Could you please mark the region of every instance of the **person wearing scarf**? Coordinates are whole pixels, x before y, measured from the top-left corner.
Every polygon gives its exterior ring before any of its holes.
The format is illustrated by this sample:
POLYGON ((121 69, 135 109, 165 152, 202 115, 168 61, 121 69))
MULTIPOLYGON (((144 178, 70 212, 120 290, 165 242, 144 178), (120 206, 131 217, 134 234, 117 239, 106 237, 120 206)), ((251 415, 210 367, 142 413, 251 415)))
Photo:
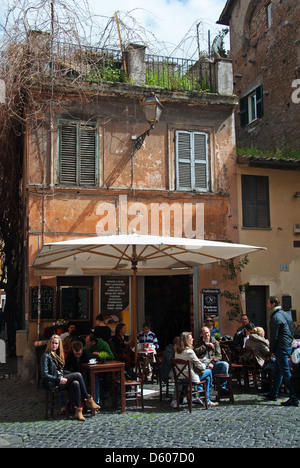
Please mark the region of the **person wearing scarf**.
POLYGON ((71 373, 64 370, 65 361, 62 342, 59 335, 53 335, 49 340, 44 354, 41 359, 41 381, 43 388, 50 390, 55 388, 59 391, 68 390, 71 398, 75 405, 75 418, 83 422, 85 419, 82 414, 81 402, 82 398, 87 408, 92 409, 98 409, 101 407, 95 403, 93 399, 88 393, 82 376, 80 372, 71 373))

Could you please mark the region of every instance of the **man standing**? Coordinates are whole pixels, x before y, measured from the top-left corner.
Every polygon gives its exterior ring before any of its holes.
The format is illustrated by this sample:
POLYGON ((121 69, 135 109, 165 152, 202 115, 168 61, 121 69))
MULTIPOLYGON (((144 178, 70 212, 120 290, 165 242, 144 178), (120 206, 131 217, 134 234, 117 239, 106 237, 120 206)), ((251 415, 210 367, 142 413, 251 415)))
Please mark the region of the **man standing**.
POLYGON ((293 390, 291 383, 291 373, 289 365, 289 360, 292 350, 292 343, 294 338, 293 323, 290 314, 282 310, 279 299, 275 296, 271 296, 267 304, 268 309, 273 312, 270 319, 270 352, 275 355, 276 359, 274 374, 274 379, 272 387, 269 393, 265 395, 268 400, 276 401, 283 378, 289 394, 289 399, 285 402, 280 403, 284 406, 299 406, 299 401, 293 390))

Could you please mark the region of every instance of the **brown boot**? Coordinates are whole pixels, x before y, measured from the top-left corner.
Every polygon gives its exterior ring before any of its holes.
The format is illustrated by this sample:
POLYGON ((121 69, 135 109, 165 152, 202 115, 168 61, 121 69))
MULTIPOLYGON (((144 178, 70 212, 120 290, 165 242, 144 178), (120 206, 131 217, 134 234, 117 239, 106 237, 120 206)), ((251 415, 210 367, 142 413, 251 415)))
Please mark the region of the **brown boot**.
POLYGON ((88 398, 90 399, 86 399, 84 400, 87 407, 87 408, 96 410, 100 409, 100 406, 95 403, 93 399, 93 397, 88 398))
POLYGON ((82 412, 82 408, 80 407, 75 407, 75 419, 79 420, 80 421, 85 421, 85 417, 84 419, 82 412))

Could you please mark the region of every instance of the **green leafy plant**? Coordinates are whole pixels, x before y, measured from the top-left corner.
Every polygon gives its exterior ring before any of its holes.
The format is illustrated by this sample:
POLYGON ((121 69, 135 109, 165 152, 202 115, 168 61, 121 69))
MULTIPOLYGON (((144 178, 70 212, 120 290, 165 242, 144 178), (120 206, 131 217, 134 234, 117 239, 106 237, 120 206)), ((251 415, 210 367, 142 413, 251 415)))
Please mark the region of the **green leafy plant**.
POLYGON ((223 275, 225 279, 231 281, 233 286, 234 290, 224 290, 221 294, 225 299, 226 304, 229 308, 226 313, 230 321, 234 321, 235 320, 239 321, 241 316, 243 313, 243 305, 242 296, 245 294, 248 283, 240 285, 238 283, 239 275, 249 262, 249 257, 247 255, 237 262, 233 259, 228 260, 222 262, 222 267, 226 269, 226 273, 223 275))
POLYGON ((100 361, 105 361, 109 356, 110 355, 106 352, 104 351, 100 351, 98 356, 99 356, 100 361))

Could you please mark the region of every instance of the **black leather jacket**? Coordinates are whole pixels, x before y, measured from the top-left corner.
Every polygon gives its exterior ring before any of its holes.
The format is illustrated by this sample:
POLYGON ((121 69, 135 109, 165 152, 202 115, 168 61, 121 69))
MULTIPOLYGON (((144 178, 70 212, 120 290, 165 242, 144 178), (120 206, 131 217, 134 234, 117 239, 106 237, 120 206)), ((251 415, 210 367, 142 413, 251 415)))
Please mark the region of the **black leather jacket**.
MULTIPOLYGON (((41 384, 44 389, 52 389, 60 385, 60 379, 62 375, 58 370, 54 359, 50 354, 45 352, 42 356, 41 361, 41 384)), ((69 372, 63 371, 64 375, 69 372)))

